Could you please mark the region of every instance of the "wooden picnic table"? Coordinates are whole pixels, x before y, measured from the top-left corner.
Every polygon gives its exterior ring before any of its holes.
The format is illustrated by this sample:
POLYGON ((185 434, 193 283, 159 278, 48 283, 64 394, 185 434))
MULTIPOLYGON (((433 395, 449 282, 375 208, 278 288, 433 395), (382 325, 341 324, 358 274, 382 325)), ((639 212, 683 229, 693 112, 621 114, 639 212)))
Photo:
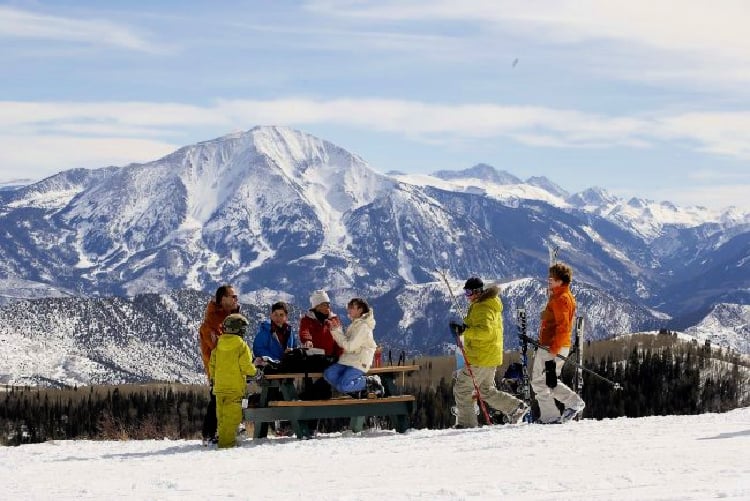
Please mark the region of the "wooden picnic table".
POLYGON ((296 381, 306 378, 316 379, 322 377, 322 372, 266 374, 259 382, 261 391, 258 406, 244 409, 244 420, 254 422, 253 438, 263 438, 267 436, 269 423, 279 420, 290 421, 297 438, 308 438, 312 435, 305 421, 314 419, 349 417, 351 431, 362 431, 366 416, 389 416, 396 431, 403 432, 408 429, 409 419, 415 399, 414 395, 402 395, 400 388, 404 386, 405 376, 420 369, 419 365, 397 365, 372 368, 368 371, 366 375, 378 375, 384 387, 384 396, 380 398, 355 399, 351 398, 335 398, 324 400, 300 400, 297 392, 296 381))

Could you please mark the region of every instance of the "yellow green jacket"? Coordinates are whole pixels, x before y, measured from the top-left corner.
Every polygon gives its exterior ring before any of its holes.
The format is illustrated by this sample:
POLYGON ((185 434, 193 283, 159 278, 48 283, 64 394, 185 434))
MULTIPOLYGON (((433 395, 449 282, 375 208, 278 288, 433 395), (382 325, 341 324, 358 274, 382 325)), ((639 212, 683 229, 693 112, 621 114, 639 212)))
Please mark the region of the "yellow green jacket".
POLYGON ((482 294, 478 300, 470 304, 464 323, 467 327, 464 333, 464 346, 467 360, 472 366, 487 367, 494 367, 502 364, 503 356, 503 322, 502 318, 503 306, 499 296, 499 288, 490 285, 482 294))
POLYGON ((256 368, 252 363, 253 357, 250 349, 242 337, 226 333, 218 337, 218 343, 211 353, 209 365, 210 377, 212 381, 215 395, 226 394, 241 394, 245 392, 247 387, 246 376, 255 376, 256 368))

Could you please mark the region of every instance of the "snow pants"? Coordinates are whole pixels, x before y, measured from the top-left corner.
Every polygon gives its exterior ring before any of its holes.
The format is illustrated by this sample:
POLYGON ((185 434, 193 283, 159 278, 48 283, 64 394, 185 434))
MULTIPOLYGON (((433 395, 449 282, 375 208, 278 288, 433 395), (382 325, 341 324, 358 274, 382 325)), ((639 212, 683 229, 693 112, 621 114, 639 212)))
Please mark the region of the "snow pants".
MULTIPOLYGON (((582 399, 559 379, 560 374, 565 361, 554 357, 547 351, 540 348, 535 355, 530 382, 540 409, 539 423, 555 423, 560 417, 560 412, 554 401, 559 400, 567 408, 577 408, 583 403, 582 399), (551 388, 546 384, 545 362, 555 360, 556 375, 558 379, 555 387, 551 388)), ((567 356, 570 351, 570 347, 562 347, 558 355, 567 356)))
MULTIPOLYGON (((496 367, 483 367, 471 366, 473 373, 482 398, 488 405, 508 416, 518 408, 522 401, 511 395, 497 389, 495 381, 496 367)), ((468 427, 478 427, 478 420, 474 408, 474 401, 473 396, 474 388, 471 376, 465 366, 459 371, 455 381, 453 391, 457 409, 457 426, 468 427)))
POLYGON ((216 394, 216 413, 218 424, 218 448, 224 448, 234 447, 236 444, 236 434, 243 417, 242 404, 243 393, 216 394))
POLYGON ((323 374, 326 381, 338 391, 342 393, 349 393, 366 389, 366 381, 364 372, 354 367, 338 363, 334 363, 325 370, 323 374))

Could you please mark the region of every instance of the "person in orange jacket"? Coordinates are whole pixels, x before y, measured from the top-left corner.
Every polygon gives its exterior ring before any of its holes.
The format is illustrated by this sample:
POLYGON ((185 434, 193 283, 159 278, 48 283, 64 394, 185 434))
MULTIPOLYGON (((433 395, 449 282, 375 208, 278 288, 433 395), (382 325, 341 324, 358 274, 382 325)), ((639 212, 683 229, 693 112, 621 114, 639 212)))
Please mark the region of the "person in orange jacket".
POLYGON ((550 295, 546 308, 542 311, 539 341, 540 346, 547 348, 537 350, 531 374, 531 385, 535 393, 540 410, 539 423, 547 424, 564 422, 574 418, 584 410, 585 402, 558 378, 564 364, 564 360, 557 358, 557 355, 567 356, 570 350, 572 329, 576 310, 576 301, 569 289, 573 270, 565 264, 557 263, 549 268, 548 284, 550 295), (565 407, 561 414, 554 401, 559 400, 565 407))
MULTIPOLYGON (((204 318, 199 330, 199 337, 201 353, 205 371, 209 384, 211 384, 209 368, 211 354, 217 345, 218 339, 222 332, 222 322, 231 314, 239 312, 238 294, 232 285, 226 284, 217 288, 215 295, 208 303, 205 311, 204 318)), ((216 440, 217 427, 216 398, 212 388, 210 394, 210 399, 203 424, 202 435, 204 445, 216 440)))

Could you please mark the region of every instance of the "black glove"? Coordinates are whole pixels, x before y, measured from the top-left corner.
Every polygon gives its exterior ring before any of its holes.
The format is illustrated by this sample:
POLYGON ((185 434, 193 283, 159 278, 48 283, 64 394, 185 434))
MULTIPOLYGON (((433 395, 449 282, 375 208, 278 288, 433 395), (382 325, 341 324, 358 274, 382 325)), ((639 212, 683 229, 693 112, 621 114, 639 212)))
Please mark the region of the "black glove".
POLYGON ((457 337, 461 335, 465 330, 466 329, 466 325, 462 323, 454 322, 450 322, 449 326, 452 333, 455 337, 457 337))
POLYGON ((546 383, 549 388, 555 388, 557 385, 556 364, 555 360, 549 360, 545 362, 546 383))

